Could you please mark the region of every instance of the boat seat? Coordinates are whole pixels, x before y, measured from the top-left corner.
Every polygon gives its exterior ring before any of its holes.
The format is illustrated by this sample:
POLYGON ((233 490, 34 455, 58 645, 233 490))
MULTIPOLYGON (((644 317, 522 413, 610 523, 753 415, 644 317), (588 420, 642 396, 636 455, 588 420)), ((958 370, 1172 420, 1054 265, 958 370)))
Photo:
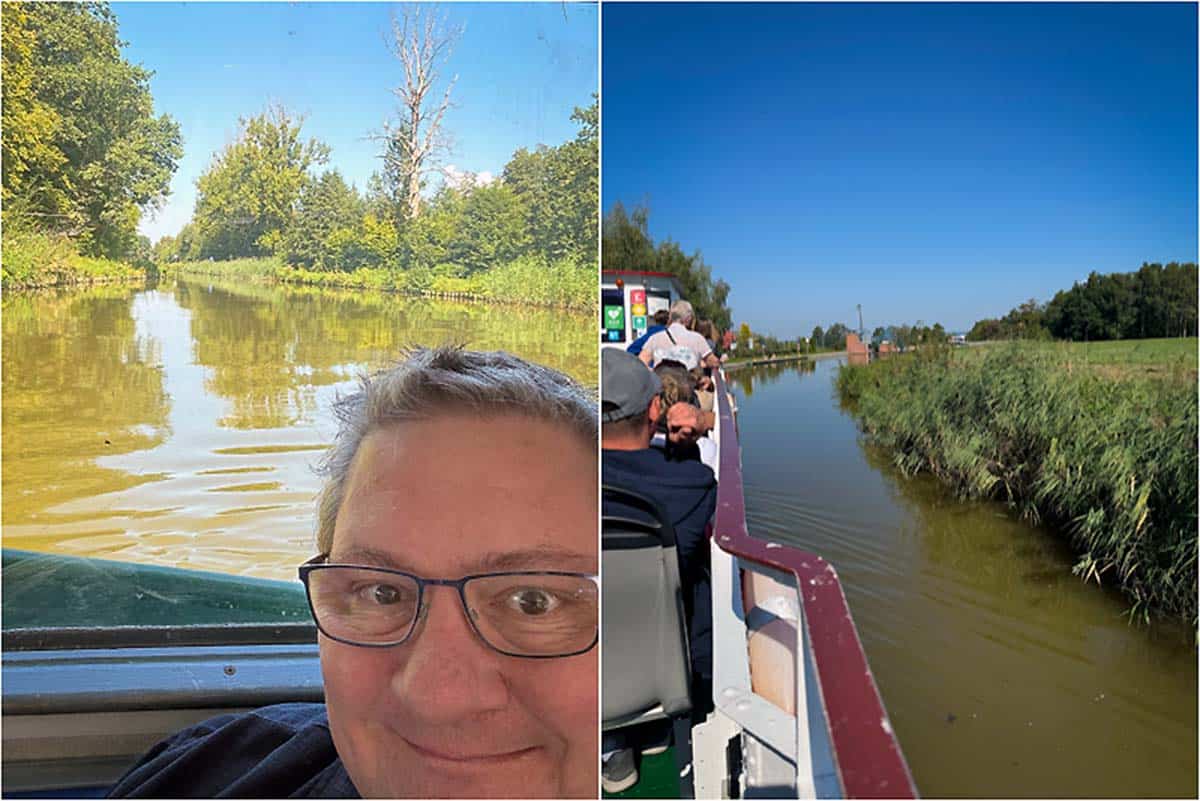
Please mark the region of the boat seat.
POLYGON ((673 526, 655 501, 636 493, 605 485, 603 489, 602 544, 603 585, 602 658, 602 700, 603 730, 609 731, 690 714, 690 668, 685 614, 673 526))

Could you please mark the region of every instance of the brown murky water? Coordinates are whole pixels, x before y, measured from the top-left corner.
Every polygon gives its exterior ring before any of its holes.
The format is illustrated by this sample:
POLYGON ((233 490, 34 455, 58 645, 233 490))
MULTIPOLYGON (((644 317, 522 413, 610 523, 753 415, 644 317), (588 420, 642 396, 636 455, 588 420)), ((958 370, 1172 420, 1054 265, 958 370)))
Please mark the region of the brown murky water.
POLYGON ((329 409, 336 392, 352 389, 356 375, 390 363, 404 344, 456 341, 478 349, 503 349, 565 371, 591 387, 597 384, 593 318, 546 310, 431 301, 384 294, 334 292, 182 281, 148 289, 110 287, 56 294, 10 295, 3 300, 3 546, 294 581, 296 565, 314 553, 313 499, 319 483, 312 469, 335 432, 329 409))
POLYGON ((1052 532, 1017 522, 1001 504, 958 502, 929 478, 906 479, 892 467, 887 455, 861 442, 853 420, 839 409, 831 382, 838 365, 832 359, 812 365, 754 368, 732 374, 738 404, 749 530, 754 536, 790 543, 822 555, 838 570, 869 661, 921 795, 931 797, 1197 797, 1197 654, 1192 630, 1180 625, 1130 626, 1122 616, 1125 606, 1118 595, 1072 576, 1072 556, 1052 532))

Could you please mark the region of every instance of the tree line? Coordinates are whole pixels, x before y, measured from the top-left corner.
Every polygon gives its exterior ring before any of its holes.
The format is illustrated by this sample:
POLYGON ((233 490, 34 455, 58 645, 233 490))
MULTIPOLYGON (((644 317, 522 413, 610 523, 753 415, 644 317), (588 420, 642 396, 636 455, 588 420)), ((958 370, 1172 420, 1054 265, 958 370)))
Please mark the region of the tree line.
POLYGON ((1084 282, 1075 282, 1071 289, 1060 291, 1046 304, 1031 298, 1010 311, 1003 318, 978 320, 966 337, 970 341, 1009 339, 1054 339, 1088 341, 1197 336, 1198 273, 1196 263, 1144 263, 1137 272, 1102 274, 1093 271, 1084 282))
POLYGON ((721 279, 713 280, 711 266, 706 263, 699 249, 690 255, 685 254, 680 244, 668 238, 656 244, 648 232, 649 208, 642 204, 627 212, 623 204, 618 200, 603 219, 602 234, 602 265, 604 270, 640 270, 666 272, 676 277, 682 289, 684 298, 692 303, 698 319, 709 319, 722 331, 730 329, 732 317, 727 302, 730 285, 721 279))
POLYGON ((567 260, 581 266, 595 263, 597 221, 598 107, 594 99, 590 107, 576 108, 572 118, 579 126, 576 138, 559 145, 517 149, 497 180, 484 182, 468 172, 447 180, 415 210, 405 182, 396 173, 374 172, 362 193, 335 168, 314 171, 328 164, 330 149, 324 142, 302 136, 303 118, 275 105, 252 117, 239 120, 239 133, 198 179, 195 214, 176 237, 164 237, 154 248, 159 261, 222 260, 276 256, 289 266, 323 273, 400 265, 406 272, 460 278, 527 257, 551 261, 567 260))
POLYGON ((117 20, 106 4, 92 2, 72 3, 5 2, 0 20, 3 83, 3 146, 2 190, 5 228, 46 232, 68 237, 84 255, 131 260, 148 253, 149 241, 136 233, 141 214, 160 205, 183 151, 180 127, 169 115, 155 115, 149 82, 152 73, 121 58, 117 20))

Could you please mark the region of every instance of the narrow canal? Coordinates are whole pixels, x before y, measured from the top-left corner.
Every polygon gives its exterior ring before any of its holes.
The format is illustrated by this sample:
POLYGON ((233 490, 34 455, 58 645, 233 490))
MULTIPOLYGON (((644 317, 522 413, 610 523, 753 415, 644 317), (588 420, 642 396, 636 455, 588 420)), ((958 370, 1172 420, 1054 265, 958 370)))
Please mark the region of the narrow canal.
POLYGON ((1191 629, 1177 625, 1130 626, 1122 616, 1125 605, 1116 594, 1071 575, 1072 556, 1052 532, 1017 522, 1001 504, 959 502, 928 477, 907 479, 891 466, 888 456, 862 442, 851 416, 840 410, 832 383, 838 364, 833 359, 810 364, 750 368, 730 375, 738 403, 749 533, 821 554, 838 570, 871 667, 921 795, 928 797, 1195 797, 1197 793, 1197 654, 1191 629))
POLYGON ((302 289, 180 280, 153 288, 109 287, 52 293, 10 294, 3 301, 3 531, 5 548, 102 558, 292 581, 298 564, 315 552, 313 500, 320 483, 313 470, 336 429, 329 408, 336 394, 353 389, 358 375, 393 363, 404 345, 460 342, 477 349, 503 349, 567 372, 591 387, 597 383, 593 317, 545 310, 409 299, 391 294, 302 289))

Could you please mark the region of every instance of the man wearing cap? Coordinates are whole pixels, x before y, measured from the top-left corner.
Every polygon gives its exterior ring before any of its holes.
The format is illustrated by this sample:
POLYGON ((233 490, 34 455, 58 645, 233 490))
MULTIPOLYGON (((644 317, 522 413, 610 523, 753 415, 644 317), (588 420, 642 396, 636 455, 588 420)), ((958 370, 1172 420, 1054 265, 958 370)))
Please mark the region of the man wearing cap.
POLYGON ((655 334, 645 341, 639 357, 647 366, 651 366, 661 358, 657 351, 666 352, 673 347, 684 346, 694 352, 700 365, 706 367, 718 367, 720 362, 702 335, 692 330, 695 319, 693 306, 687 300, 678 300, 670 307, 670 324, 666 329, 655 334))
MULTIPOLYGON (((709 546, 706 531, 716 507, 716 481, 712 469, 698 461, 668 461, 661 452, 650 447, 651 439, 662 411, 661 382, 637 357, 615 347, 602 350, 602 389, 601 410, 602 484, 628 489, 649 497, 660 505, 674 527, 686 610, 693 675, 693 705, 702 711, 709 704, 705 694, 711 694, 712 638, 709 546)), ((690 404, 676 403, 669 412, 694 418, 702 412, 690 404)), ((620 787, 606 764, 603 779, 607 790, 616 792, 620 787)), ((604 514, 641 515, 636 509, 612 508, 606 499, 604 514)), ((677 430, 669 417, 672 436, 677 430)))

